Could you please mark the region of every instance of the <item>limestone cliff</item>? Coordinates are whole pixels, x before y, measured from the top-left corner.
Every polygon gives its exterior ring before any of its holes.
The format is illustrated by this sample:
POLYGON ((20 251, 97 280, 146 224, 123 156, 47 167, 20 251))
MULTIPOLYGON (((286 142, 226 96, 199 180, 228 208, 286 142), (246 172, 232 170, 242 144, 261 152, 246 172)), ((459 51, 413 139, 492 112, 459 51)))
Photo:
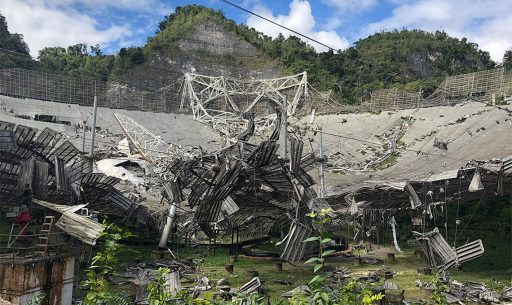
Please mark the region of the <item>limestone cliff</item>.
POLYGON ((271 78, 282 75, 282 69, 276 62, 269 59, 254 46, 240 38, 233 32, 226 30, 223 26, 211 21, 206 21, 199 24, 189 33, 181 37, 164 49, 153 48, 149 53, 148 58, 144 64, 136 66, 118 79, 111 87, 110 94, 116 94, 115 88, 129 88, 133 90, 149 90, 155 92, 165 93, 169 109, 175 110, 180 104, 180 97, 179 93, 184 73, 189 72, 214 76, 222 75, 242 79, 271 78))

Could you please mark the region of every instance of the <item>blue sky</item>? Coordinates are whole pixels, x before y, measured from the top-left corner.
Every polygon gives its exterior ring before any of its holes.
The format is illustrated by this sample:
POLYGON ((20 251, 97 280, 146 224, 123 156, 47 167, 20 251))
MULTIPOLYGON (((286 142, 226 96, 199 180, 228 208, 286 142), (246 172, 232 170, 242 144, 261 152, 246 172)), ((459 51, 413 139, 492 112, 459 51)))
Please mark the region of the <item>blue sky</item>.
MULTIPOLYGON (((231 1, 336 48, 343 49, 351 46, 357 40, 379 31, 405 28, 431 31, 442 30, 455 37, 466 37, 490 53, 494 60, 501 61, 505 50, 512 48, 512 0, 278 0, 233 0, 231 1)), ((243 12, 226 4, 219 0, 200 0, 194 1, 180 0, 0 0, 0 13, 6 17, 11 31, 23 34, 33 56, 37 56, 39 50, 46 46, 65 46, 83 42, 89 45, 100 44, 105 53, 116 53, 120 47, 139 46, 144 44, 147 37, 153 35, 159 22, 176 7, 194 3, 222 10, 228 18, 247 24, 268 35, 276 37, 281 31, 285 36, 290 34, 286 31, 267 22, 243 12)), ((325 51, 323 47, 310 43, 319 51, 325 51)))

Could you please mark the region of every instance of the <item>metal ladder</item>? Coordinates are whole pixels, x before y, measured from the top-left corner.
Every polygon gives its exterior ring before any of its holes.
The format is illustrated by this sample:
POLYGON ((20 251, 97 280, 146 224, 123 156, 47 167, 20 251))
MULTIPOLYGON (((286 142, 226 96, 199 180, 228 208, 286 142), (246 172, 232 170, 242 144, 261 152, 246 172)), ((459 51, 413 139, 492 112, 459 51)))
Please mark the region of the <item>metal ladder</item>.
POLYGON ((55 218, 54 216, 45 216, 44 221, 42 225, 41 230, 36 242, 36 249, 43 248, 45 250, 36 250, 34 254, 42 254, 43 256, 47 256, 48 254, 48 250, 49 236, 53 226, 55 218))

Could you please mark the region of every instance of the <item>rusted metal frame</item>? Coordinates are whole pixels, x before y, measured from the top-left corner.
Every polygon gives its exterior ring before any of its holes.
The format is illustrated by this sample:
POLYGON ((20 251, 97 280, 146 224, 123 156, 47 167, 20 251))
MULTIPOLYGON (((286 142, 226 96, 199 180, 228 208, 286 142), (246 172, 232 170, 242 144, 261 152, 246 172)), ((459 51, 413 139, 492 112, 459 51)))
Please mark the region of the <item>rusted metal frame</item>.
POLYGON ((181 202, 184 200, 182 191, 179 185, 177 180, 171 180, 166 182, 163 186, 169 200, 169 201, 174 202, 181 202))
POLYGON ((0 130, 13 130, 13 132, 16 125, 14 123, 8 122, 0 121, 0 130))
POLYGON ((107 196, 106 195, 106 199, 115 204, 119 207, 126 211, 132 210, 134 206, 138 206, 135 202, 131 200, 115 189, 111 189, 107 196))
POLYGON ((34 178, 34 182, 35 182, 32 187, 34 196, 39 197, 37 198, 45 199, 47 195, 48 172, 49 167, 48 163, 36 160, 35 162, 34 173, 33 172, 34 178))
POLYGON ((70 141, 66 141, 52 151, 50 155, 50 159, 57 157, 67 163, 74 158, 80 154, 80 152, 70 141))
POLYGON ((299 168, 298 172, 295 176, 299 182, 303 187, 307 188, 315 184, 315 182, 313 178, 305 171, 301 168, 299 168))
POLYGON ((303 170, 307 172, 315 168, 316 168, 316 158, 313 153, 305 155, 301 160, 300 165, 300 166, 303 170))
POLYGON ((37 136, 33 142, 33 146, 31 150, 35 153, 42 155, 47 156, 54 147, 56 147, 61 137, 61 135, 53 130, 48 128, 44 128, 38 136, 37 136))
POLYGON ((23 192, 23 190, 27 188, 26 186, 28 185, 28 188, 32 189, 33 187, 33 180, 35 164, 35 158, 31 158, 29 159, 24 161, 20 166, 20 168, 18 178, 17 189, 19 193, 23 192))
POLYGON ((69 177, 66 168, 66 166, 63 160, 57 157, 54 157, 55 171, 55 182, 56 180, 55 186, 58 191, 70 192, 71 188, 71 184, 69 182, 69 177))
POLYGON ((291 156, 290 169, 293 174, 298 174, 301 165, 304 142, 301 140, 293 138, 291 138, 290 141, 291 146, 290 148, 291 156))
POLYGON ((214 185, 208 189, 207 193, 198 205, 195 216, 198 222, 211 222, 216 220, 218 216, 223 202, 232 190, 232 184, 237 177, 241 169, 241 164, 238 162, 232 167, 227 170, 225 165, 221 165, 221 169, 214 179, 214 185))
POLYGON ((291 226, 286 241, 283 251, 280 258, 292 263, 296 263, 300 261, 304 255, 305 249, 307 243, 304 243, 304 240, 311 236, 312 232, 312 229, 296 221, 294 221, 291 226))
POLYGON ((18 157, 18 161, 29 157, 25 155, 31 155, 31 152, 28 147, 30 147, 30 143, 36 135, 37 130, 33 128, 21 125, 17 125, 15 131, 16 143, 18 146, 14 154, 18 157))
POLYGON ((77 161, 75 160, 71 165, 67 166, 66 167, 66 171, 68 175, 70 184, 74 183, 82 179, 85 174, 85 168, 83 167, 89 167, 90 163, 83 160, 77 161))

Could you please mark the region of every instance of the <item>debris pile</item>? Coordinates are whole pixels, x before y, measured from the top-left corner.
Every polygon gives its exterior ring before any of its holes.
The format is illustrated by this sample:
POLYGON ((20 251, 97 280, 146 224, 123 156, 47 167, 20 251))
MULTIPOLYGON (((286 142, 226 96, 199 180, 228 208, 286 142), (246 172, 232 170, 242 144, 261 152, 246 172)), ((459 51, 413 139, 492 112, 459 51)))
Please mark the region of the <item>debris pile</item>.
MULTIPOLYGON (((484 283, 471 281, 460 282, 455 280, 451 280, 447 282, 448 291, 443 293, 446 298, 448 303, 450 304, 454 303, 463 304, 463 302, 476 303, 486 303, 484 304, 499 303, 502 301, 510 301, 512 296, 511 294, 512 288, 510 287, 505 287, 501 296, 494 290, 487 287, 484 283)), ((434 284, 430 282, 423 282, 419 280, 416 280, 416 286, 420 287, 422 290, 433 291, 436 289, 434 284)))

